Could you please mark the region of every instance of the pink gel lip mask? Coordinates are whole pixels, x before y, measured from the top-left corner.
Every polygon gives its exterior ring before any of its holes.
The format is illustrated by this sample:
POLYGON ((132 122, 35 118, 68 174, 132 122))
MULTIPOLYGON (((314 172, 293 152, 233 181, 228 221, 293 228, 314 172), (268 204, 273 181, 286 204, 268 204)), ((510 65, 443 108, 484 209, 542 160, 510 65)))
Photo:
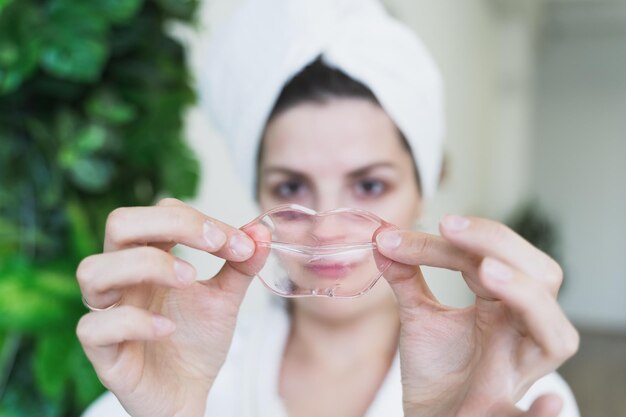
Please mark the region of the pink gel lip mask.
POLYGON ((392 262, 380 254, 376 249, 375 236, 379 231, 396 228, 375 215, 364 210, 344 208, 320 213, 298 205, 283 205, 268 211, 242 227, 243 231, 261 226, 268 230, 270 238, 256 241, 257 251, 263 252, 264 262, 255 275, 273 292, 284 297, 301 297, 314 296, 348 298, 356 297, 363 294, 372 288, 392 262))

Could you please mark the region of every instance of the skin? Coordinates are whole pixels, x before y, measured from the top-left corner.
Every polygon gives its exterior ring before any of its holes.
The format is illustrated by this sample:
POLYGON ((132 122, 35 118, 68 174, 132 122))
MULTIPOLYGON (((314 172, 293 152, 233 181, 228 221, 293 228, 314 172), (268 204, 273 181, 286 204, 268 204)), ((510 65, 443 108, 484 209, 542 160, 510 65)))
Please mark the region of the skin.
MULTIPOLYGON (((302 104, 282 113, 268 124, 261 163, 259 201, 264 210, 285 202, 296 202, 321 211, 343 206, 365 208, 402 229, 377 235, 378 251, 395 262, 368 295, 353 300, 301 299, 294 301, 292 328, 282 364, 280 391, 292 416, 363 415, 381 383, 399 345, 405 416, 557 417, 562 404, 553 394, 540 397, 526 413, 513 407, 532 383, 556 368, 578 349, 578 335, 555 301, 563 273, 554 261, 500 223, 484 219, 449 216, 442 218, 439 237, 410 230, 423 208, 409 156, 387 114, 373 103, 358 99, 336 99, 323 104, 302 104), (423 280, 419 264, 457 270, 476 295, 476 305, 463 310, 447 309, 435 300, 423 280), (347 152, 337 152, 338 142, 347 152), (296 178, 304 186, 293 185, 296 178)), ((253 242, 267 237, 261 228, 243 232, 209 217, 177 200, 165 199, 155 207, 124 208, 114 211, 108 219, 103 253, 85 258, 76 273, 85 301, 100 309, 119 301, 121 305, 106 311, 91 311, 80 320, 76 332, 99 377, 132 416, 203 416, 207 395, 229 349, 239 306, 252 277, 266 256, 253 242), (195 268, 169 253, 176 243, 192 247, 228 260, 212 281, 195 281, 195 268)))

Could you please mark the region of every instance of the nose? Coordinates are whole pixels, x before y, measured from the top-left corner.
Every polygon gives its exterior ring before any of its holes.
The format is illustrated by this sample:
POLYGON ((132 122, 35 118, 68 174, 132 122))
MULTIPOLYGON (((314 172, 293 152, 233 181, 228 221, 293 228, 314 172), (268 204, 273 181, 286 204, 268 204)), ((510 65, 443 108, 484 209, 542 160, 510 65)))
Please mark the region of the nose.
POLYGON ((321 185, 323 186, 318 186, 318 191, 315 200, 313 209, 319 213, 334 210, 341 207, 345 207, 345 202, 343 197, 345 192, 336 186, 321 185))
POLYGON ((318 244, 331 244, 346 243, 347 233, 345 221, 340 215, 329 215, 327 216, 323 216, 317 217, 312 227, 311 233, 318 244))

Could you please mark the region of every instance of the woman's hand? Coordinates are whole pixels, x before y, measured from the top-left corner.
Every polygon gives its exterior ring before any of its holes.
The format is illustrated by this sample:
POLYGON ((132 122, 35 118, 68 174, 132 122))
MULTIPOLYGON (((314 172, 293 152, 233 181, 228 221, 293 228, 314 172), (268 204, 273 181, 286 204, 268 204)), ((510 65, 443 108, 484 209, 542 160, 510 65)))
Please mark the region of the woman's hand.
MULTIPOLYGON (((111 213, 107 222, 104 253, 88 257, 78 267, 77 276, 84 299, 90 306, 102 309, 119 302, 119 306, 105 311, 96 311, 85 315, 78 324, 77 334, 102 383, 115 394, 129 414, 135 417, 203 416, 208 392, 228 352, 240 304, 262 255, 255 251, 255 243, 245 233, 206 216, 177 200, 167 198, 154 207, 121 208, 111 213), (195 280, 196 270, 189 264, 171 254, 169 250, 178 243, 216 255, 228 261, 213 279, 201 282, 195 280)), ((263 230, 252 230, 253 237, 262 237, 263 230)))
POLYGON ((556 417, 560 410, 562 401, 555 395, 540 397, 526 413, 519 410, 514 405, 535 381, 555 369, 577 351, 579 338, 576 331, 557 304, 556 297, 562 281, 562 272, 557 263, 504 225, 484 219, 446 216, 440 226, 441 237, 410 231, 382 231, 377 237, 378 249, 385 256, 396 261, 385 274, 395 293, 400 306, 401 324, 400 348, 405 416, 470 417, 556 417), (460 271, 470 288, 476 295, 476 305, 462 310, 448 308, 439 304, 429 290, 419 268, 420 264, 460 271))

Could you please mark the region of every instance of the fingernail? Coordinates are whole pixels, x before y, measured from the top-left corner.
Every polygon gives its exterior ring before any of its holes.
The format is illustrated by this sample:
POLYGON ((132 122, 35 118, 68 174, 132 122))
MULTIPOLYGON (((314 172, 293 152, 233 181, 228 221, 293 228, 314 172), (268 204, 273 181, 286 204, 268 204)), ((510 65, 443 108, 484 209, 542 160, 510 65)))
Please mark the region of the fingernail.
POLYGON ((393 231, 389 231, 381 233, 377 237, 377 241, 378 245, 386 249, 395 249, 399 247, 402 239, 400 233, 393 231))
POLYGON ((487 277, 492 280, 499 282, 506 282, 511 280, 513 276, 513 271, 506 265, 496 260, 490 258, 486 258, 483 262, 483 269, 487 277))
POLYGON ((252 255, 254 251, 254 242, 250 238, 245 235, 241 234, 236 234, 231 237, 229 242, 229 246, 232 252, 237 256, 242 258, 246 258, 252 255))
POLYGON ((207 244, 209 251, 215 251, 221 248, 226 241, 227 237, 223 231, 216 225, 210 221, 206 221, 203 226, 203 232, 204 238, 207 244))
POLYGON ((180 281, 186 284, 193 282, 195 279, 195 270, 192 266, 185 262, 178 260, 174 261, 174 269, 177 276, 180 281))
POLYGON ((162 316, 158 315, 153 315, 153 325, 157 335, 162 336, 172 333, 176 327, 175 323, 168 319, 162 316))
POLYGON ((469 219, 465 217, 454 215, 448 215, 443 218, 442 222, 444 227, 449 231, 454 232, 459 232, 467 229, 470 223, 469 219))

